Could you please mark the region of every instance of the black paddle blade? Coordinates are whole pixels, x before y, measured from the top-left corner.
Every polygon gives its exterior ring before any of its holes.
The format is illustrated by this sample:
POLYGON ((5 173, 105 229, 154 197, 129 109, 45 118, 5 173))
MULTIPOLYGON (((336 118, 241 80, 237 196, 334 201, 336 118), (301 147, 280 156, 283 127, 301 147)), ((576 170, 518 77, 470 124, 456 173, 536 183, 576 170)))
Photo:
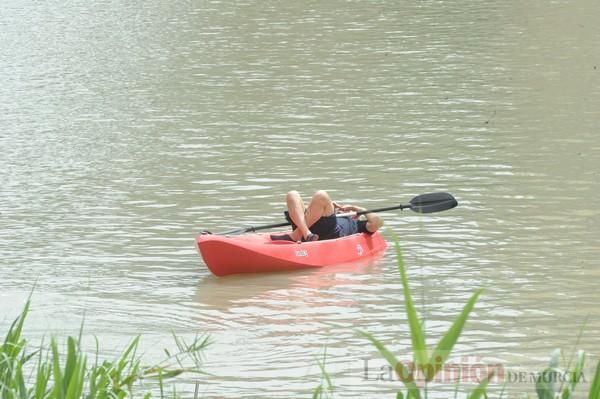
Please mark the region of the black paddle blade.
POLYGON ((410 209, 418 213, 431 213, 443 211, 456 207, 458 204, 457 200, 449 193, 441 192, 437 193, 430 193, 417 196, 410 201, 410 209))

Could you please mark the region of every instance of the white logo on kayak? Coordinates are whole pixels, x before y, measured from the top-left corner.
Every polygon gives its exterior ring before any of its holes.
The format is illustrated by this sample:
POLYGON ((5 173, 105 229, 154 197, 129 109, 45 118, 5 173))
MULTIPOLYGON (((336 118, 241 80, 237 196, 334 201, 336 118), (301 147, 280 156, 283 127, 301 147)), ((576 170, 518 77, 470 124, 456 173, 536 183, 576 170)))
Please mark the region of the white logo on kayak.
POLYGON ((363 247, 359 244, 357 244, 356 249, 359 256, 362 256, 364 252, 363 247))
POLYGON ((308 255, 308 251, 306 250, 296 250, 295 253, 296 256, 299 257, 307 257, 308 255))

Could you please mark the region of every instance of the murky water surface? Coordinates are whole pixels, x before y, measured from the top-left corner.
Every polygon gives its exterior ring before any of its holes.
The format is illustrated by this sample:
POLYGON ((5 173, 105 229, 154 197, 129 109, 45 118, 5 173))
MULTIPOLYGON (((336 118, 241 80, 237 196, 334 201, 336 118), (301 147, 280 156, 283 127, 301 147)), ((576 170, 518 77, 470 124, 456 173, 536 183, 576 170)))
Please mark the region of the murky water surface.
MULTIPOLYGON (((107 355, 140 333, 147 362, 162 359, 161 347, 172 347, 171 331, 191 339, 195 333, 210 333, 216 342, 206 352, 206 370, 213 375, 201 379, 200 391, 207 397, 307 397, 320 380, 315 358, 327 347, 327 367, 337 388, 336 397, 390 397, 401 383, 375 381, 384 362, 368 343, 354 334, 357 328, 369 330, 406 360, 411 346, 393 250, 374 263, 314 271, 218 279, 211 276, 193 249, 196 232, 281 221, 285 192, 294 188, 309 196, 315 189, 327 189, 337 200, 373 207, 406 202, 419 193, 449 190, 461 203, 455 210, 421 217, 407 212, 385 213, 386 227, 400 236, 416 302, 434 344, 476 287, 486 288, 452 358, 456 362, 479 357, 512 370, 541 371, 555 346, 571 351, 584 320, 589 317, 580 345, 597 360, 600 325, 598 305, 600 213, 597 198, 600 187, 600 9, 596 1, 418 2, 360 2, 80 1, 31 2, 7 0, 0 9, 0 327, 4 332, 35 284, 27 330, 31 337, 76 334, 84 317, 87 336, 97 335, 107 355)), ((511 384, 516 391, 531 390, 532 384, 511 384)), ((180 389, 194 392, 192 379, 180 389)))

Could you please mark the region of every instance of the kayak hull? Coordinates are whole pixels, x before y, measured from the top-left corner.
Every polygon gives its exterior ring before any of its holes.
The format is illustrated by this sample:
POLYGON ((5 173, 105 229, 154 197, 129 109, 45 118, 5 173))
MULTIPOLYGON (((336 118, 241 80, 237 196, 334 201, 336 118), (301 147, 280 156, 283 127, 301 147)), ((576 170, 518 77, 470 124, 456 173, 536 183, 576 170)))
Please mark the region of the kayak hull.
POLYGON ((387 245, 380 233, 376 232, 372 235, 361 233, 336 239, 299 243, 287 241, 272 241, 269 234, 254 234, 238 236, 200 235, 196 238, 196 246, 201 256, 211 272, 217 276, 223 276, 242 273, 254 273, 297 270, 307 268, 319 268, 337 264, 348 263, 370 257, 383 251, 387 245))

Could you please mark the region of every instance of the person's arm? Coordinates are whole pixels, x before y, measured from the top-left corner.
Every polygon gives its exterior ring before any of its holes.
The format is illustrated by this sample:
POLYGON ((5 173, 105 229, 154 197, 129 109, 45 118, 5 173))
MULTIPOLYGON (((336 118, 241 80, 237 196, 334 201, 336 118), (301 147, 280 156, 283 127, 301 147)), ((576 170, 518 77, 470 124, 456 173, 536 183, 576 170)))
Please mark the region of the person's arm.
MULTIPOLYGON (((366 232, 373 233, 382 227, 384 223, 383 219, 377 213, 370 212, 365 215, 366 221, 359 222, 361 226, 360 230, 365 230, 366 232)), ((338 210, 341 212, 361 212, 367 209, 358 206, 352 205, 340 205, 334 202, 334 209, 338 210)))
POLYGON ((334 202, 334 207, 335 209, 340 211, 341 212, 359 212, 367 210, 364 208, 352 205, 340 205, 334 202))

